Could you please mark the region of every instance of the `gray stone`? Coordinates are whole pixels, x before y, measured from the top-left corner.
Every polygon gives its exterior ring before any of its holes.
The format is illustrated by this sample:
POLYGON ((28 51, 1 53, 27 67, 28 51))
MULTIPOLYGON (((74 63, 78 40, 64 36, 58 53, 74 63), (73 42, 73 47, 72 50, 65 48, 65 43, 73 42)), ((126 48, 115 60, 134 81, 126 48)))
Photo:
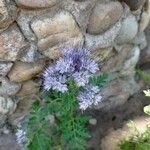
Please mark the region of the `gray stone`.
POLYGON ((0 35, 0 59, 4 60, 5 61, 14 61, 16 60, 18 55, 22 48, 26 46, 28 44, 25 41, 25 40, 22 34, 19 29, 16 25, 14 25, 9 28, 9 29, 5 31, 1 34, 0 35))
POLYGON ((24 35, 28 40, 29 41, 36 41, 37 39, 33 31, 30 27, 30 23, 33 18, 33 17, 38 16, 46 12, 47 12, 47 8, 45 11, 45 9, 43 10, 37 10, 33 11, 29 10, 21 10, 18 16, 17 20, 16 20, 20 28, 24 34, 24 35))
POLYGON ((8 78, 0 77, 0 95, 14 95, 20 90, 21 86, 21 84, 12 82, 7 79, 8 78))
POLYGON ((4 0, 1 0, 0 3, 0 32, 7 28, 8 28, 9 25, 16 19, 17 15, 17 9, 13 1, 11 0, 6 0, 8 1, 4 0))
POLYGON ((130 15, 128 16, 126 16, 128 17, 124 19, 122 25, 120 32, 115 41, 117 42, 115 43, 122 44, 127 43, 133 40, 136 35, 138 31, 138 24, 135 17, 136 16, 130 15))
POLYGON ((19 60, 25 62, 34 62, 40 59, 40 58, 44 58, 43 57, 38 51, 38 49, 36 45, 35 44, 31 44, 29 48, 25 49, 20 55, 19 60))
POLYGON ((97 120, 94 118, 93 118, 89 120, 89 124, 95 126, 97 124, 97 120))
POLYGON ((133 41, 134 44, 139 46, 140 49, 144 49, 147 45, 147 42, 146 37, 144 32, 138 32, 137 35, 133 41))
POLYGON ((66 1, 61 1, 63 2, 62 5, 62 9, 64 9, 69 12, 73 15, 76 21, 77 22, 81 29, 82 30, 85 32, 89 21, 90 16, 95 5, 96 1, 97 0, 75 0, 77 1, 73 0, 64 0, 66 1))
POLYGON ((144 31, 148 25, 150 21, 150 0, 147 0, 145 5, 144 6, 141 16, 139 28, 140 31, 144 31))
POLYGON ((12 99, 8 97, 4 97, 0 96, 0 114, 4 115, 8 114, 12 114, 15 110, 16 108, 16 104, 12 99))
POLYGON ((127 57, 127 59, 124 64, 121 72, 120 73, 121 76, 128 76, 133 75, 134 76, 135 71, 135 67, 139 59, 140 54, 140 50, 139 47, 134 47, 129 53, 127 57))
POLYGON ((0 76, 6 76, 7 74, 10 70, 13 64, 14 63, 8 62, 0 62, 0 76))
POLYGON ((104 33, 99 35, 94 35, 86 34, 85 37, 85 47, 89 49, 94 49, 94 50, 98 48, 103 48, 110 47, 113 43, 119 32, 121 27, 121 23, 120 21, 118 22, 111 28, 104 33))
POLYGON ((88 33, 93 34, 97 34, 101 33, 105 31, 109 28, 119 20, 123 14, 123 9, 122 5, 118 2, 113 2, 103 3, 99 1, 95 6, 95 7, 90 17, 88 26, 87 31, 88 33))

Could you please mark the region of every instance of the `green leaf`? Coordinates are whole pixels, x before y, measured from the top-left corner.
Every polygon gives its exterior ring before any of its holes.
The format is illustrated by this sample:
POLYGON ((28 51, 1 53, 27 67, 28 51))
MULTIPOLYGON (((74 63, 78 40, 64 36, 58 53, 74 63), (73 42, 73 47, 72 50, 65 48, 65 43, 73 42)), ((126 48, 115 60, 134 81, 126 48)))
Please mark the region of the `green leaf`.
POLYGON ((150 115, 150 105, 144 107, 144 112, 149 115, 150 115))
POLYGON ((144 92, 145 96, 150 97, 150 90, 145 91, 147 90, 142 91, 144 92))
POLYGON ((103 87, 106 82, 108 77, 108 75, 106 74, 101 74, 103 75, 94 76, 90 78, 90 83, 94 84, 92 85, 100 86, 101 87, 102 85, 103 87))

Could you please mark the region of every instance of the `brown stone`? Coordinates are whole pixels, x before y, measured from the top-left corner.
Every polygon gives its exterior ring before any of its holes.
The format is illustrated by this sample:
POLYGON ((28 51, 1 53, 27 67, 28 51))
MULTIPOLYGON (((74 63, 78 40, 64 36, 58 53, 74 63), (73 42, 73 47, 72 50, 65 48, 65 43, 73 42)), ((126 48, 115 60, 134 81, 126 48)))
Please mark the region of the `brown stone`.
POLYGON ((19 61, 15 63, 12 69, 9 73, 8 76, 10 79, 11 80, 16 82, 20 82, 28 80, 37 75, 42 71, 44 66, 44 62, 42 61, 41 61, 34 63, 27 63, 19 62, 19 61))
POLYGON ((59 2, 61 1, 59 0, 15 0, 18 6, 26 7, 31 8, 44 8, 51 7, 55 5, 59 2))
POLYGON ((40 20, 37 16, 33 21, 31 25, 32 28, 38 38, 38 45, 42 53, 51 58, 54 57, 52 56, 55 50, 59 50, 61 46, 62 47, 65 46, 65 47, 69 46, 73 46, 79 44, 83 42, 83 38, 77 25, 74 19, 70 13, 63 11, 61 12, 59 12, 53 16, 48 16, 48 14, 44 15, 45 16, 40 16, 40 20))
POLYGON ((25 40, 22 34, 18 28, 18 27, 14 25, 9 28, 9 29, 5 31, 1 34, 0 35, 0 59, 10 61, 14 61, 16 60, 18 55, 22 48, 26 46, 28 44, 25 41, 25 40))
POLYGON ((17 94, 17 96, 22 96, 20 97, 35 95, 39 92, 39 87, 41 86, 37 83, 31 80, 27 81, 23 83, 22 84, 22 88, 21 89, 17 94))
POLYGON ((120 3, 118 2, 112 2, 104 3, 98 2, 95 6, 93 13, 91 14, 88 26, 88 33, 93 34, 98 34, 105 31, 111 26, 117 22, 119 20, 123 13, 123 9, 120 3))

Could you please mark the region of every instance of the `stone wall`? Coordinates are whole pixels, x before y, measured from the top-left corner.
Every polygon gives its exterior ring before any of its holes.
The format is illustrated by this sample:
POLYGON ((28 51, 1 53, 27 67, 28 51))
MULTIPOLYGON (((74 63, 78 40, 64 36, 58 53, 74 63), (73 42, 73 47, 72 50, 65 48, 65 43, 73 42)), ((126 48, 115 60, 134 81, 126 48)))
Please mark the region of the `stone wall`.
POLYGON ((109 75, 109 81, 102 91, 105 99, 104 102, 95 109, 103 108, 108 109, 124 103, 131 95, 139 90, 140 86, 135 80, 135 73, 134 68, 139 59, 140 50, 146 47, 146 41, 144 31, 150 19, 150 0, 98 0, 0 0, 0 123, 1 127, 7 122, 13 125, 16 125, 29 109, 32 101, 39 91, 40 85, 39 77, 46 64, 53 60, 58 58, 60 54, 60 49, 64 47, 85 47, 93 50, 92 56, 100 63, 101 72, 107 72, 109 75))

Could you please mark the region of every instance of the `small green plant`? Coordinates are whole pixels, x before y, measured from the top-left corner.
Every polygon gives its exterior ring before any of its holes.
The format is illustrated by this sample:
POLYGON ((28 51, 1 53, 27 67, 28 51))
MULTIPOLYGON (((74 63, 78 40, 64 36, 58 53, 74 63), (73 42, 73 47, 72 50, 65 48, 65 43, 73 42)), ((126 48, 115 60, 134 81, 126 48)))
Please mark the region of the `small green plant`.
MULTIPOLYGON (((141 134, 135 126, 134 122, 131 122, 129 126, 130 128, 134 129, 134 136, 133 134, 130 138, 121 140, 119 144, 120 149, 123 150, 150 150, 150 124, 147 125, 146 130, 142 133, 141 134)), ((150 105, 144 107, 144 112, 149 115, 150 115, 150 105)), ((150 90, 146 90, 142 91, 146 94, 144 95, 150 97, 150 90)))
POLYGON ((144 71, 138 68, 137 70, 136 68, 136 71, 141 78, 149 85, 150 85, 150 73, 144 71))
MULTIPOLYGON (((33 103, 31 113, 27 116, 28 120, 25 130, 24 150, 85 150, 87 145, 87 139, 90 137, 88 129, 86 128, 86 124, 90 117, 90 116, 84 114, 84 110, 91 107, 92 105, 96 105, 100 102, 102 98, 99 92, 99 88, 103 86, 107 79, 107 75, 97 75, 93 74, 98 70, 98 65, 91 59, 86 56, 88 52, 84 49, 71 50, 67 50, 64 54, 64 58, 61 58, 52 65, 49 66, 45 71, 43 75, 44 79, 43 85, 45 90, 42 94, 42 100, 37 101, 33 103)), ((18 134, 19 139, 20 138, 20 134, 18 134)), ((19 132, 22 134, 23 132, 19 132)))

